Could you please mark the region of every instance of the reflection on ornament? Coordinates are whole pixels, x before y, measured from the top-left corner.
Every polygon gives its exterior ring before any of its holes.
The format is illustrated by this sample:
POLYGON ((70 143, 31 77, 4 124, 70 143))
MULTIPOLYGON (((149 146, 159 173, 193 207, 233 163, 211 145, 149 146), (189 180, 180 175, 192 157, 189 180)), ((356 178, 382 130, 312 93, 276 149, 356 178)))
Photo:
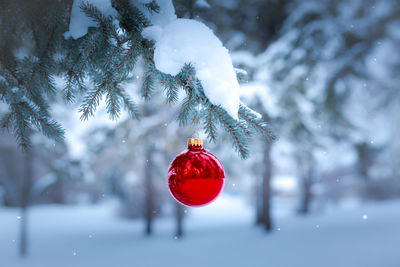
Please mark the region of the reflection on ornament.
POLYGON ((224 171, 221 163, 214 155, 204 149, 202 139, 194 138, 188 139, 188 151, 183 152, 177 156, 175 158, 170 165, 168 172, 168 185, 171 193, 176 200, 181 203, 188 206, 200 206, 205 205, 215 200, 222 190, 224 182, 224 171))

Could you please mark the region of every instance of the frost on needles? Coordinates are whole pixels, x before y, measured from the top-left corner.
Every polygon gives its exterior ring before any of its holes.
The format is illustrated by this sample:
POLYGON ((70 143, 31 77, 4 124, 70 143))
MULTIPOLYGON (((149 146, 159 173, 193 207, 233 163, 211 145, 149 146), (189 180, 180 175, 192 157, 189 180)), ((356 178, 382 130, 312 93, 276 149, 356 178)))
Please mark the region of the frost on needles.
POLYGON ((62 76, 64 81, 63 95, 66 101, 73 102, 77 93, 83 93, 84 97, 80 109, 81 119, 86 120, 93 115, 101 100, 105 100, 107 111, 111 119, 118 119, 122 109, 126 110, 133 119, 140 119, 140 112, 136 104, 122 85, 133 78, 132 70, 139 59, 144 62, 145 70, 141 91, 144 98, 149 100, 159 84, 164 89, 167 101, 175 104, 178 100, 178 93, 181 89, 187 94, 181 105, 177 119, 181 125, 190 124, 200 124, 211 141, 215 141, 219 127, 226 131, 231 137, 234 146, 242 158, 248 158, 247 142, 253 133, 260 133, 270 140, 276 139, 271 129, 258 114, 240 102, 240 88, 228 51, 210 29, 199 21, 177 18, 172 1, 118 0, 85 1, 74 0, 70 15, 65 7, 60 9, 54 14, 42 20, 43 26, 35 28, 35 49, 32 56, 26 56, 22 59, 14 58, 15 64, 11 66, 1 63, 0 68, 0 97, 8 106, 8 111, 1 120, 1 128, 10 130, 15 135, 20 146, 24 149, 29 145, 29 134, 33 126, 44 134, 57 140, 63 140, 64 129, 52 119, 49 106, 52 97, 59 92, 54 83, 54 76, 62 76))

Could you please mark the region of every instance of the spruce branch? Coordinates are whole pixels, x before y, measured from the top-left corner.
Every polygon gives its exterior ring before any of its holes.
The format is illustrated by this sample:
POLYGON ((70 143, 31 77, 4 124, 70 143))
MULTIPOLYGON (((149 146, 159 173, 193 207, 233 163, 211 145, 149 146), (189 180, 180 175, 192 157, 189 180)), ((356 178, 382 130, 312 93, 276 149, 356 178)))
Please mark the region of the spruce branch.
POLYGON ((274 134, 272 129, 269 125, 256 115, 254 111, 247 107, 242 104, 240 104, 239 111, 239 117, 245 121, 246 121, 249 126, 253 128, 258 132, 267 137, 269 141, 276 140, 277 138, 275 134, 274 134))
POLYGON ((219 122, 231 136, 235 148, 239 153, 242 158, 245 159, 248 157, 247 141, 246 136, 238 125, 238 122, 228 115, 226 111, 220 107, 211 104, 209 108, 211 112, 213 112, 216 116, 219 122))
POLYGON ((27 149, 30 145, 29 137, 28 134, 29 128, 29 124, 27 120, 28 116, 24 116, 24 115, 21 110, 21 108, 16 104, 14 104, 10 107, 12 107, 12 112, 14 113, 15 119, 14 127, 13 132, 15 136, 17 143, 21 149, 23 151, 27 149))
POLYGON ((94 113, 96 109, 99 104, 99 102, 103 93, 103 89, 106 85, 106 82, 102 82, 97 88, 90 91, 87 95, 83 102, 79 111, 82 112, 81 116, 81 120, 88 120, 89 116, 93 116, 94 113))
POLYGON ((75 83, 73 80, 74 78, 80 89, 81 87, 81 85, 78 77, 76 77, 76 75, 72 70, 68 70, 65 75, 67 77, 64 77, 66 81, 66 84, 64 88, 64 99, 68 102, 73 102, 75 99, 75 97, 72 91, 74 89, 72 88, 75 83))
POLYGON ((208 109, 208 110, 204 112, 204 117, 203 115, 204 120, 204 124, 203 127, 210 141, 214 142, 215 144, 217 134, 217 130, 214 121, 215 120, 213 111, 210 109, 208 109))
POLYGON ((112 25, 112 17, 110 16, 105 16, 98 8, 91 4, 87 2, 83 2, 80 6, 80 8, 87 16, 93 20, 93 21, 98 23, 100 27, 100 30, 105 40, 108 36, 108 32, 109 33, 111 29, 110 25, 112 25))
POLYGON ((161 74, 161 76, 160 83, 163 85, 165 93, 166 93, 167 101, 169 103, 175 103, 178 99, 178 86, 174 77, 170 76, 172 75, 161 74))
POLYGON ((49 64, 43 65, 45 64, 40 64, 39 67, 39 72, 40 74, 38 78, 39 83, 41 88, 43 88, 46 93, 49 94, 55 95, 56 94, 56 90, 54 80, 54 78, 51 72, 53 71, 46 67, 50 65, 49 64))
POLYGON ((133 44, 128 50, 122 60, 119 66, 119 68, 118 72, 121 72, 122 68, 123 69, 125 62, 131 55, 133 51, 133 50, 135 47, 133 44))
POLYGON ((250 131, 248 125, 247 127, 247 123, 243 121, 239 121, 239 124, 238 122, 239 127, 240 127, 247 137, 251 137, 252 136, 252 132, 250 131))
POLYGON ((29 94, 32 94, 32 85, 37 69, 38 68, 34 68, 32 71, 31 77, 28 84, 27 90, 29 94))
POLYGON ((144 77, 142 88, 142 95, 145 100, 148 101, 152 95, 152 94, 154 90, 154 73, 155 69, 154 65, 150 64, 151 65, 148 65, 145 72, 144 77))
POLYGON ((87 56, 81 66, 77 75, 79 77, 81 77, 84 69, 86 65, 91 57, 96 51, 95 49, 92 49, 90 53, 87 56))
POLYGON ((103 66, 103 68, 104 70, 111 61, 113 57, 120 48, 120 44, 118 44, 113 50, 109 57, 107 59, 103 66))
POLYGON ((7 130, 7 132, 10 128, 10 126, 14 117, 14 116, 13 112, 9 111, 1 118, 0 123, 1 130, 3 131, 7 130))
MULTIPOLYGON (((46 66, 43 62, 46 56, 48 55, 50 47, 51 47, 51 42, 53 42, 54 37, 56 30, 56 26, 52 28, 50 35, 46 44, 40 57, 39 58, 38 62, 33 68, 29 82, 27 87, 27 91, 31 94, 32 94, 32 85, 38 68, 43 68, 46 66)), ((45 75, 49 72, 42 70, 42 75, 45 75)))
POLYGON ((151 2, 144 4, 147 9, 152 13, 154 12, 157 13, 160 11, 160 7, 156 1, 154 0, 151 1, 151 2))
MULTIPOLYGON (((6 95, 8 87, 7 84, 0 80, 0 100, 4 100, 5 95, 6 95)), ((1 72, 0 74, 1 76, 1 72)))
POLYGON ((113 88, 113 86, 107 85, 106 88, 107 93, 106 94, 106 105, 107 113, 108 113, 111 120, 115 120, 119 118, 120 110, 120 101, 116 93, 113 88))
MULTIPOLYGON (((117 51, 118 52, 120 51, 123 44, 129 41, 129 39, 126 39, 122 41, 118 41, 117 45, 114 48, 107 59, 103 66, 103 70, 107 69, 106 68, 110 63, 115 55, 118 55, 117 51)), ((124 60, 125 62, 125 56, 123 60, 120 64, 120 69, 118 71, 119 73, 123 66, 124 60)), ((116 69, 114 68, 113 68, 114 70, 116 69)))
POLYGON ((127 39, 123 41, 121 41, 121 40, 114 25, 112 24, 108 26, 110 31, 111 31, 112 36, 113 36, 116 41, 118 46, 120 46, 125 42, 129 40, 127 39))
POLYGON ((65 91, 64 96, 64 97, 68 102, 72 102, 74 98, 74 97, 71 92, 72 88, 71 90, 71 82, 72 76, 69 72, 68 75, 68 79, 67 84, 64 90, 65 91))
MULTIPOLYGON (((78 53, 74 61, 70 60, 71 56, 71 52, 73 45, 70 45, 69 51, 64 63, 66 71, 65 72, 65 78, 67 81, 67 83, 64 89, 64 97, 67 101, 72 102, 75 98, 72 92, 73 87, 77 88, 79 90, 83 90, 84 87, 82 81, 82 76, 78 76, 77 72, 76 71, 77 66, 83 54, 82 51, 78 53)), ((91 44, 87 44, 83 51, 87 51, 90 48, 91 44)), ((76 49, 79 45, 75 45, 76 49)))
POLYGON ((179 122, 179 124, 180 126, 185 125, 188 123, 190 116, 191 113, 193 113, 194 107, 194 103, 193 99, 194 99, 192 90, 189 90, 188 94, 185 98, 181 106, 181 108, 177 119, 179 122))
POLYGON ((56 90, 54 79, 55 75, 63 76, 65 84, 63 90, 65 101, 73 102, 78 89, 83 90, 86 82, 95 85, 85 95, 79 110, 81 114, 81 120, 86 120, 95 113, 104 94, 106 109, 112 121, 119 118, 122 105, 132 118, 139 119, 140 115, 137 106, 120 84, 132 78, 132 73, 138 58, 143 59, 145 70, 141 88, 144 99, 149 100, 152 96, 159 81, 165 93, 167 103, 175 103, 178 99, 179 90, 183 89, 186 94, 177 117, 180 125, 201 123, 209 139, 216 142, 218 125, 229 134, 235 148, 243 158, 248 158, 247 143, 248 137, 254 132, 258 131, 272 140, 276 138, 268 126, 249 109, 241 104, 239 111, 239 121, 235 120, 220 106, 213 105, 204 93, 201 82, 196 76, 195 68, 190 64, 185 64, 178 75, 174 76, 158 71, 154 63, 154 42, 143 38, 141 34, 143 28, 151 25, 142 11, 145 7, 151 12, 159 12, 160 8, 155 0, 145 3, 134 3, 129 0, 112 0, 112 5, 118 11, 119 28, 113 21, 113 17, 105 15, 94 6, 86 2, 81 5, 81 10, 99 26, 90 28, 85 36, 75 40, 71 38, 67 40, 60 38, 60 23, 49 31, 48 37, 42 39, 36 28, 32 34, 38 45, 36 56, 17 61, 15 66, 0 67, 0 78, 4 77, 4 81, 0 79, 0 98, 9 105, 10 111, 1 118, 0 125, 3 129, 12 129, 21 148, 25 149, 29 144, 29 133, 32 125, 48 137, 62 139, 64 131, 58 123, 53 120, 48 113, 49 107, 47 94, 53 94, 56 90))
POLYGON ((64 136, 64 131, 60 125, 56 122, 51 119, 48 115, 44 113, 38 108, 25 102, 21 102, 20 104, 22 108, 26 110, 30 116, 30 120, 35 127, 48 137, 54 139, 58 141, 62 140, 64 136))
POLYGON ((143 28, 149 26, 150 23, 146 16, 134 5, 128 0, 113 0, 113 5, 120 15, 120 24, 127 32, 134 33, 140 33, 143 28))
POLYGON ((137 106, 129 96, 122 88, 118 87, 117 86, 116 91, 121 98, 124 104, 125 109, 127 110, 131 118, 136 119, 140 119, 141 115, 140 114, 137 106))

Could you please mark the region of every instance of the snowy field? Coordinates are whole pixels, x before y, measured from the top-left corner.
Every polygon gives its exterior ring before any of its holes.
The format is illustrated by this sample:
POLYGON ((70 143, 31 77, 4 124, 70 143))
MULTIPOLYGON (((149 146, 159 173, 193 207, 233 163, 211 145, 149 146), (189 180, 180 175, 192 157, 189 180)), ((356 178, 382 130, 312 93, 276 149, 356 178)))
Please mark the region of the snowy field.
POLYGON ((173 236, 174 226, 173 221, 168 219, 157 219, 154 236, 148 237, 143 236, 143 222, 118 219, 114 213, 114 205, 110 203, 94 206, 43 206, 33 208, 30 214, 30 246, 28 259, 19 260, 17 256, 19 212, 15 209, 0 209, 0 267, 103 267, 107 266, 130 267, 156 267, 165 266, 182 267, 227 266, 278 267, 282 266, 293 267, 400 267, 400 201, 376 203, 360 207, 332 209, 321 214, 308 217, 279 216, 275 223, 275 233, 265 234, 261 229, 254 227, 252 209, 237 199, 223 196, 215 203, 207 207, 189 211, 185 224, 186 236, 179 239, 173 236))

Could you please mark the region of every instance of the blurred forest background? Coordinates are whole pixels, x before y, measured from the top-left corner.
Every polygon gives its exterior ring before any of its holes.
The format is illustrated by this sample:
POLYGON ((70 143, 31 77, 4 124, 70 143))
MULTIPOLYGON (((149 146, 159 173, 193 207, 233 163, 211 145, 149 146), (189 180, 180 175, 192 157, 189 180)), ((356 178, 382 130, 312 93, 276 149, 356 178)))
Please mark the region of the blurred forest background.
MULTIPOLYGON (((281 137, 277 142, 269 143, 263 138, 254 137, 251 144, 251 157, 242 161, 232 148, 227 136, 221 135, 217 144, 205 142, 205 148, 217 156, 225 167, 226 179, 222 197, 205 208, 191 209, 177 204, 168 191, 166 180, 167 169, 174 156, 186 149, 186 140, 194 131, 189 127, 180 128, 175 120, 177 108, 165 103, 162 88, 150 102, 137 99, 144 116, 141 121, 132 121, 125 113, 119 121, 110 121, 103 106, 90 121, 79 121, 78 105, 65 103, 61 97, 52 99, 51 108, 55 118, 67 129, 65 143, 57 143, 32 131, 32 149, 21 153, 12 136, 4 132, 0 138, 0 266, 47 266, 44 262, 56 263, 65 256, 65 266, 104 266, 95 259, 99 251, 112 253, 104 243, 124 245, 112 255, 120 266, 215 266, 230 262, 230 266, 293 266, 284 255, 300 248, 287 245, 297 239, 303 254, 315 258, 291 263, 300 266, 321 266, 318 257, 310 249, 324 250, 336 236, 348 239, 334 242, 330 251, 337 249, 347 254, 340 261, 324 262, 328 266, 400 266, 400 258, 394 250, 394 236, 400 237, 400 184, 400 2, 396 0, 322 0, 229 0, 175 0, 174 4, 178 16, 202 21, 213 30, 229 50, 235 67, 245 70, 247 74, 241 84, 242 101, 262 114, 281 137), (101 241, 79 250, 80 238, 73 238, 74 232, 89 240, 103 234, 101 241), (201 258, 196 264, 189 261, 209 246, 217 251, 209 252, 209 262, 201 258), (324 228, 324 221, 330 230, 324 235, 313 236, 307 227, 324 228), (237 244, 254 246, 259 253, 258 258, 237 244), (281 240, 279 235, 286 225, 292 232, 281 240), (85 249, 93 262, 80 260, 85 249), (362 228, 366 222, 374 223, 374 228, 362 228), (368 209, 380 219, 373 222, 368 209), (134 249, 140 247, 143 253, 137 256, 134 249), (276 256, 265 257, 264 249, 276 256), (207 242, 198 233, 212 240, 207 242), (161 255, 157 262, 152 255, 161 255), (27 258, 19 261, 17 254, 27 258)), ((25 36, 9 34, 18 31, 34 31, 35 19, 60 6, 58 1, 0 1, 0 55, 2 64, 8 60, 10 50, 17 57, 23 57, 35 45, 27 42, 25 36)), ((133 92, 139 91, 142 69, 138 67, 137 80, 125 86, 133 92)), ((72 1, 62 1, 64 8, 71 8, 72 1)), ((0 112, 5 111, 6 106, 0 103, 0 112)))

